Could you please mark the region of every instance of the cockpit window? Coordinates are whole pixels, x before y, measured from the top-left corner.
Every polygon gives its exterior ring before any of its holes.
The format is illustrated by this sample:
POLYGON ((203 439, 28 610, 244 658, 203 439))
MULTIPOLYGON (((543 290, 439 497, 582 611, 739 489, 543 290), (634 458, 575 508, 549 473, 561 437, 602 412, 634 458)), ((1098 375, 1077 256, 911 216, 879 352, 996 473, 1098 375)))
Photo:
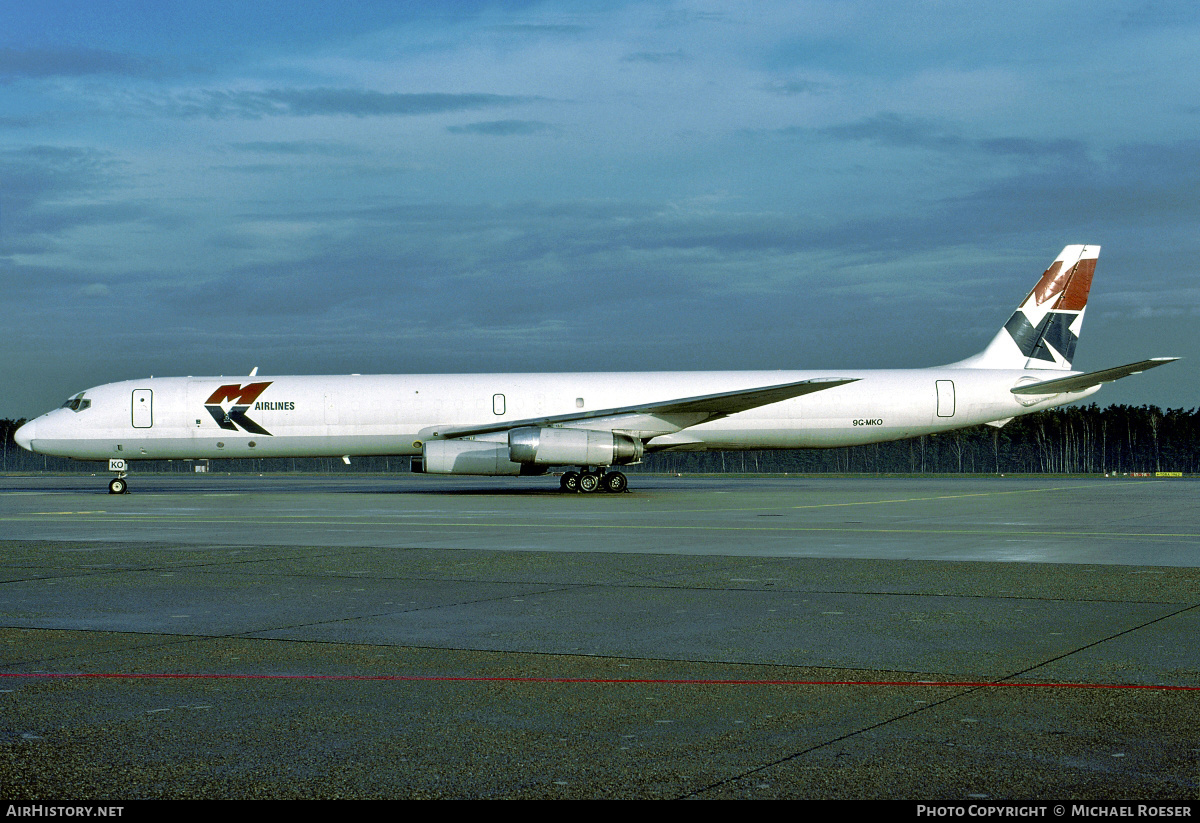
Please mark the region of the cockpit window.
POLYGON ((65 401, 61 408, 66 408, 78 413, 90 407, 91 403, 91 399, 84 399, 83 392, 65 401))

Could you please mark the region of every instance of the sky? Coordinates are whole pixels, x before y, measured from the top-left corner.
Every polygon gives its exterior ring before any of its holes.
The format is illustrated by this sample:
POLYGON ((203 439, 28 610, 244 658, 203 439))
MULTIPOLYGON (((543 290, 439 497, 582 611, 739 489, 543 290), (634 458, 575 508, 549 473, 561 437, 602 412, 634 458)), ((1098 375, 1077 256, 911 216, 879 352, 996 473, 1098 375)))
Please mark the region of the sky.
POLYGON ((1105 387, 1093 402, 1200 407, 1200 280, 1200 5, 1192 2, 898 2, 891 0, 711 2, 65 2, 0 4, 0 418, 34 417, 91 385, 154 375, 389 373, 921 367, 953 362, 982 350, 1065 244, 1103 246, 1074 366, 1090 371, 1161 355, 1185 360, 1105 387))

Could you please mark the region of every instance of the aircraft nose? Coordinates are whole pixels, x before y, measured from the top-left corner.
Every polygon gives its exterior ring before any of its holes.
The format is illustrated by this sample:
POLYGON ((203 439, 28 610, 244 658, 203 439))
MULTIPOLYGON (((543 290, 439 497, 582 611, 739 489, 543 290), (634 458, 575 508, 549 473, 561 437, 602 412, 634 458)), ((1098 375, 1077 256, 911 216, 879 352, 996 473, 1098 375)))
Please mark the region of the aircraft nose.
POLYGON ((33 451, 31 444, 36 434, 37 425, 36 420, 28 422, 17 429, 14 434, 14 438, 17 444, 26 450, 33 451))

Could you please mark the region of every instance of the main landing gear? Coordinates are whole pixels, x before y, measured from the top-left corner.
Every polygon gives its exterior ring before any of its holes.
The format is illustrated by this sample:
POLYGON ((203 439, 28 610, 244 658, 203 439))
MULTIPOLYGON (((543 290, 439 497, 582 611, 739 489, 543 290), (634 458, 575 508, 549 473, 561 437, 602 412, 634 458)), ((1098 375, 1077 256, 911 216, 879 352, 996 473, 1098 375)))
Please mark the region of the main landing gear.
POLYGON ((628 479, 623 473, 615 471, 605 472, 601 468, 593 469, 585 467, 581 467, 580 471, 568 471, 563 474, 560 480, 560 489, 565 492, 577 492, 590 493, 600 490, 612 493, 618 493, 626 491, 628 487, 628 479))

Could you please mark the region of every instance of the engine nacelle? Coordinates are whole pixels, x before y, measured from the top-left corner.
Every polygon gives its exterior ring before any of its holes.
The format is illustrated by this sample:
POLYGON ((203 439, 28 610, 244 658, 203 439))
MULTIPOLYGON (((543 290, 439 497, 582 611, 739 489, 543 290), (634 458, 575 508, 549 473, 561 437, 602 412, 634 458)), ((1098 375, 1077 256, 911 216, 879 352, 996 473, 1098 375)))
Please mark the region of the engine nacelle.
POLYGON ((437 440, 426 442, 423 447, 423 469, 424 473, 486 475, 517 475, 521 473, 522 465, 509 460, 508 448, 504 443, 462 440, 437 440))
POLYGON ((509 448, 504 442, 463 440, 437 440, 424 443, 421 458, 414 458, 413 471, 421 473, 480 475, 538 475, 547 473, 547 467, 512 462, 509 458, 509 448))
POLYGON ((622 465, 639 462, 645 450, 641 439, 628 435, 604 431, 558 428, 523 427, 509 431, 507 457, 514 463, 539 466, 560 465, 598 466, 622 465))

